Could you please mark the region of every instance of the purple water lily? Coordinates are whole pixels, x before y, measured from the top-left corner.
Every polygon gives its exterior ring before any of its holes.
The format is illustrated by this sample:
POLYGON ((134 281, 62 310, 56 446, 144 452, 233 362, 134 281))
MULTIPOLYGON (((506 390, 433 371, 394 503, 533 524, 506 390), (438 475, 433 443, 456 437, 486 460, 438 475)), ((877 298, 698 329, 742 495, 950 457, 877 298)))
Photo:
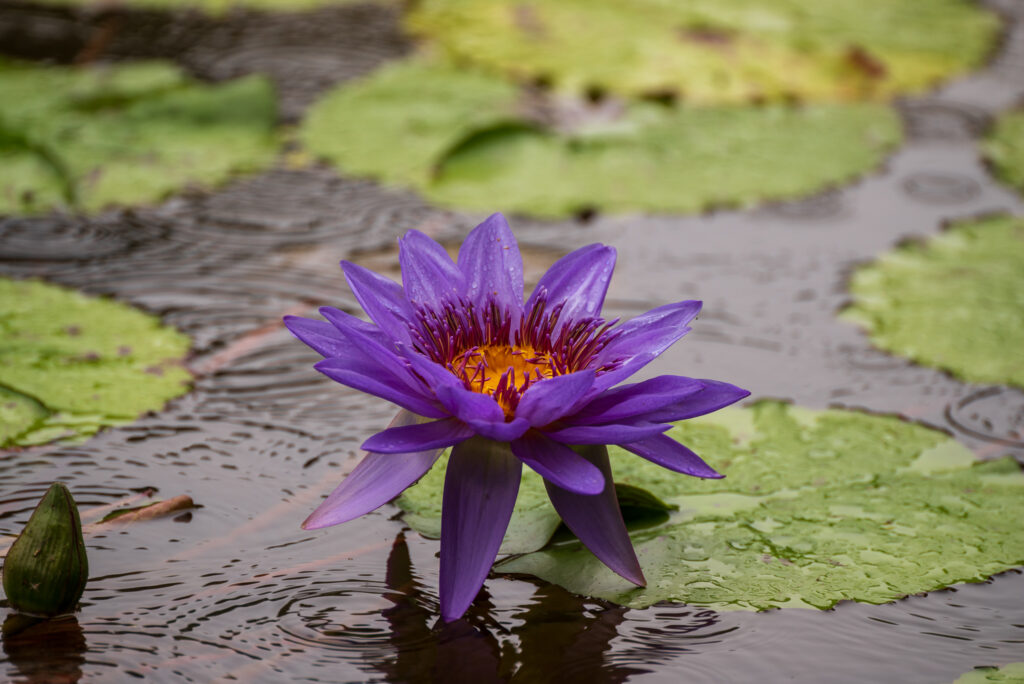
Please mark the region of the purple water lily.
POLYGON ((311 530, 352 520, 392 500, 426 473, 444 448, 452 447, 443 490, 439 593, 443 620, 459 619, 477 595, 499 550, 517 496, 523 462, 543 477, 551 502, 567 526, 608 567, 637 586, 646 584, 616 500, 606 446, 612 443, 670 470, 703 478, 722 477, 693 452, 664 434, 677 421, 709 413, 748 396, 747 391, 723 382, 667 375, 617 387, 689 331, 688 324, 702 308, 697 300, 664 305, 622 324, 599 317, 616 257, 615 249, 598 243, 577 250, 556 262, 524 303, 522 258, 504 217, 496 213, 469 233, 454 264, 442 246, 421 232, 411 230, 399 241, 403 286, 353 263, 341 262, 347 281, 372 324, 330 307, 320 309, 327 322, 288 316, 284 321, 292 333, 326 358, 314 367, 335 381, 393 402, 403 409, 390 426, 364 442, 365 458, 302 525, 311 530))

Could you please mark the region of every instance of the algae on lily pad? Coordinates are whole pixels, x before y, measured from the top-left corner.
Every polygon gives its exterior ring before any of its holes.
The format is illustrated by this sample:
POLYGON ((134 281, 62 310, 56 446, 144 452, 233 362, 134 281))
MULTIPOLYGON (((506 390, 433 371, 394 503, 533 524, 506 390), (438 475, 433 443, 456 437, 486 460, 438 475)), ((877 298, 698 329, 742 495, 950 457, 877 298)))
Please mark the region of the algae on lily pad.
POLYGON ((925 365, 941 368, 969 382, 1024 386, 1024 218, 1000 215, 960 222, 927 242, 904 245, 856 271, 849 286, 855 302, 841 316, 866 328, 874 345, 925 365))
MULTIPOLYGON (((678 510, 662 522, 630 532, 648 583, 646 589, 637 588, 613 573, 574 539, 499 563, 499 572, 532 574, 579 594, 603 598, 634 607, 645 607, 664 600, 707 606, 717 610, 786 607, 828 608, 843 600, 880 603, 966 581, 976 581, 1024 563, 1024 538, 1018 526, 1024 511, 1024 473, 1012 459, 977 464, 970 452, 944 433, 895 418, 841 410, 811 411, 776 402, 761 402, 747 409, 729 409, 678 424, 669 434, 693 449, 727 477, 721 480, 702 480, 669 472, 614 446, 609 449, 616 482, 644 490, 678 510)), ((537 519, 542 512, 540 476, 526 471, 521 488, 528 500, 521 507, 537 519)), ((441 466, 437 466, 398 503, 407 509, 409 496, 425 502, 430 495, 418 490, 432 487, 440 497, 441 466)), ((415 527, 422 528, 425 506, 418 511, 415 527)))
POLYGON ((189 339, 178 331, 161 325, 157 318, 117 302, 85 295, 37 281, 17 281, 0 278, 0 446, 36 444, 63 438, 89 436, 103 427, 128 423, 144 412, 158 410, 169 400, 188 390, 191 376, 181 363, 189 348, 189 339))
POLYGON ((1020 193, 1024 194, 1024 109, 1005 114, 998 119, 985 144, 986 155, 999 178, 1016 189, 1020 193))
POLYGON ((267 79, 255 76, 215 85, 199 83, 168 63, 148 62, 85 68, 31 65, 0 60, 0 214, 35 214, 55 210, 94 212, 109 206, 153 202, 188 186, 219 184, 235 174, 263 169, 273 161, 277 149, 275 96, 267 79))
POLYGON ((694 212, 711 207, 751 205, 761 200, 796 197, 847 181, 876 167, 901 136, 896 113, 879 104, 768 105, 761 107, 696 107, 612 100, 597 103, 525 90, 481 73, 417 61, 386 67, 365 79, 339 86, 311 109, 301 135, 311 153, 332 160, 344 172, 413 188, 440 205, 476 210, 493 209, 497 200, 502 210, 558 218, 591 208, 612 211, 694 212))
POLYGON ((421 0, 406 19, 412 32, 432 40, 447 56, 523 80, 541 80, 567 92, 607 91, 631 96, 672 93, 688 101, 705 104, 798 99, 810 101, 877 99, 922 91, 939 81, 977 67, 994 48, 1000 24, 995 14, 965 0, 693 0, 677 3, 653 0, 421 0))

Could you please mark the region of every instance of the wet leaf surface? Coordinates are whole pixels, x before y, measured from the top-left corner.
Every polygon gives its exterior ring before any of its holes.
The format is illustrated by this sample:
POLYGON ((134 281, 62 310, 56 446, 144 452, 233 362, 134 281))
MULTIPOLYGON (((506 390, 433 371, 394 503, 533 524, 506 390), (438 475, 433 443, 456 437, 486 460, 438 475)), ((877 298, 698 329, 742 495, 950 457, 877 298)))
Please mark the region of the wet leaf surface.
POLYGON ((958 223, 925 243, 911 243, 901 247, 856 272, 849 287, 855 299, 853 306, 842 313, 844 318, 864 326, 877 346, 920 363, 941 368, 971 382, 1024 385, 1024 219, 1007 216, 995 216, 958 223))
POLYGON ((985 150, 998 178, 1024 194, 1024 111, 1013 111, 1005 114, 998 119, 985 144, 985 150))
MULTIPOLYGON (((302 11, 330 5, 351 4, 358 2, 373 2, 374 0, 118 0, 117 4, 143 9, 154 9, 173 10, 186 8, 190 9, 194 8, 216 15, 224 14, 232 10, 247 9, 265 11, 302 11)), ((46 4, 79 6, 93 8, 103 8, 111 6, 109 0, 43 0, 46 4)), ((381 2, 387 2, 388 0, 375 0, 381 2)))
POLYGON ((1024 543, 1016 522, 1024 511, 1024 474, 1012 459, 975 464, 970 452, 942 433, 894 418, 842 411, 815 412, 766 401, 749 409, 724 411, 718 416, 681 423, 670 434, 706 457, 727 478, 704 481, 672 474, 618 449, 612 454, 616 480, 644 488, 680 509, 666 523, 631 532, 648 584, 646 589, 632 588, 574 540, 499 564, 500 572, 533 574, 580 594, 602 598, 634 607, 646 607, 667 599, 721 610, 802 607, 830 608, 843 599, 879 604, 912 594, 985 578, 1024 562, 1024 543))
POLYGON ((415 33, 434 40, 449 56, 526 80, 541 80, 561 90, 580 94, 599 90, 631 95, 670 94, 698 103, 730 103, 797 98, 816 101, 886 98, 898 93, 917 92, 981 63, 997 38, 998 22, 995 15, 962 0, 940 0, 923 5, 915 0, 845 0, 823 3, 812 0, 701 0, 683 3, 640 0, 624 3, 614 0, 427 0, 418 4, 406 23, 415 33))
POLYGON ((511 84, 477 73, 419 61, 387 67, 369 78, 334 90, 312 108, 301 137, 312 154, 329 159, 345 172, 414 188, 441 205, 485 211, 495 209, 561 218, 589 210, 687 212, 722 206, 747 206, 764 199, 794 197, 850 180, 876 166, 900 138, 898 119, 888 107, 872 104, 775 105, 759 107, 695 107, 647 102, 610 101, 599 103, 521 91, 511 84))
POLYGON ((189 339, 174 329, 161 326, 157 318, 110 300, 89 297, 37 281, 0 280, 0 446, 39 444, 61 438, 91 435, 104 426, 126 424, 143 412, 159 410, 168 400, 186 392, 191 376, 181 363, 189 347, 189 339))
POLYGON ((159 62, 141 62, 128 65, 85 68, 49 67, 0 61, 0 139, 0 214, 36 214, 54 210, 95 212, 109 206, 152 202, 192 185, 204 186, 223 182, 233 175, 267 167, 276 155, 275 106, 272 90, 267 80, 255 76, 213 86, 194 82, 175 66, 159 62))
POLYGON ((1024 683, 1024 663, 1010 663, 1000 667, 979 667, 957 679, 953 684, 985 684, 990 683, 1017 684, 1024 683))

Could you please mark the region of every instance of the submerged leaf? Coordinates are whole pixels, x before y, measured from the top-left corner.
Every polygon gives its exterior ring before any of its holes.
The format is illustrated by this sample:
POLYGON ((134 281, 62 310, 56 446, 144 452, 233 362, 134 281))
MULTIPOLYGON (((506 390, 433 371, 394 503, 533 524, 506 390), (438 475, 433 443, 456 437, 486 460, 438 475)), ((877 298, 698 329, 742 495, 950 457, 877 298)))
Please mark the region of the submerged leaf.
POLYGON ((154 61, 87 69, 0 62, 0 182, 0 214, 40 213, 55 209, 94 212, 111 205, 153 202, 188 185, 208 185, 222 182, 235 173, 252 171, 269 165, 276 153, 275 104, 270 82, 258 76, 215 85, 195 83, 175 66, 154 61))
POLYGON ((875 345, 925 365, 941 368, 972 382, 1024 385, 1024 218, 995 216, 953 224, 948 230, 926 242, 905 245, 857 271, 849 286, 855 302, 841 316, 866 327, 875 345))
POLYGON ((40 282, 0 279, 0 392, 0 446, 37 444, 59 438, 91 435, 103 426, 128 423, 145 411, 158 410, 168 400, 187 391, 191 376, 181 363, 190 345, 187 337, 175 330, 160 325, 158 319, 117 302, 94 298, 40 282))
POLYGON ((978 66, 995 45, 999 25, 996 15, 964 0, 830 0, 693 0, 683 3, 642 0, 422 0, 408 16, 407 25, 415 33, 432 40, 455 60, 476 64, 522 80, 542 80, 563 91, 580 94, 597 90, 634 96, 667 93, 701 104, 797 99, 827 101, 877 98, 924 90, 938 81, 978 66))
POLYGON ((975 581, 1024 563, 1024 542, 1017 523, 1024 512, 1024 474, 1012 459, 976 464, 968 451, 942 433, 894 418, 843 411, 815 412, 766 401, 747 409, 732 409, 679 424, 669 434, 702 454, 726 479, 700 480, 669 474, 621 450, 612 448, 615 479, 646 489, 681 509, 665 523, 631 533, 649 586, 636 589, 613 574, 575 540, 500 563, 499 571, 532 574, 576 592, 641 608, 665 600, 708 606, 718 610, 802 606, 826 609, 845 599, 877 604, 966 581, 975 581))
POLYGON ((337 164, 343 171, 417 189, 431 200, 447 206, 485 210, 499 197, 503 209, 550 217, 564 217, 584 210, 690 212, 717 206, 748 205, 764 199, 794 197, 847 181, 875 167, 900 138, 899 120, 890 108, 874 104, 775 105, 760 107, 678 107, 650 102, 594 103, 522 92, 509 83, 477 73, 423 62, 412 62, 384 68, 367 79, 338 87, 313 107, 301 135, 308 149, 337 164))

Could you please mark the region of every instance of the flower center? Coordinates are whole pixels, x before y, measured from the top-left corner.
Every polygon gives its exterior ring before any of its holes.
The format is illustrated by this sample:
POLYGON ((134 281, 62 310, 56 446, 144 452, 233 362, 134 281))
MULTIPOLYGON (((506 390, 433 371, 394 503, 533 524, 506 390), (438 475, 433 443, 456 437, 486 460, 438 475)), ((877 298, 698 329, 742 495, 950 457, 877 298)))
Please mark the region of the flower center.
POLYGON ((466 301, 448 302, 439 310, 422 308, 418 312, 419 325, 412 329, 416 350, 444 366, 471 391, 492 396, 501 407, 509 420, 513 417, 522 394, 535 382, 589 368, 600 374, 618 367, 621 363, 615 360, 598 362, 599 353, 618 335, 611 327, 617 322, 594 317, 571 322, 561 322, 562 303, 548 308, 545 293, 541 293, 530 310, 516 323, 510 313, 492 302, 481 310, 466 301))

